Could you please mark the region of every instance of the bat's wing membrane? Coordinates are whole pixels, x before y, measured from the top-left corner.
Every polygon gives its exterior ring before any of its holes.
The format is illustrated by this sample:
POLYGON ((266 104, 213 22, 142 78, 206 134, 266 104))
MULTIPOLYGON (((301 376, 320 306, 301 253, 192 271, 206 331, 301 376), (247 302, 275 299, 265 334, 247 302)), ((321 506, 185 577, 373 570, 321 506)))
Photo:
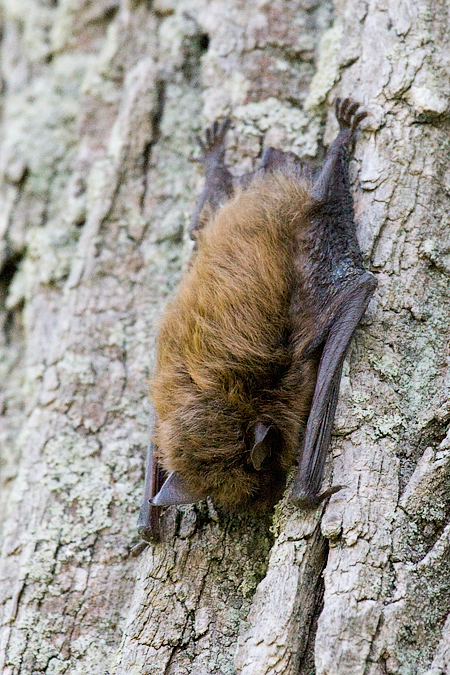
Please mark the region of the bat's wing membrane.
POLYGON ((187 488, 183 480, 174 470, 166 477, 158 461, 154 444, 151 440, 149 447, 143 501, 140 510, 137 525, 138 533, 141 539, 146 542, 158 541, 160 537, 159 520, 162 506, 175 505, 194 503, 204 498, 205 495, 195 494, 187 488))
POLYGON ((366 271, 355 282, 343 289, 341 299, 335 313, 335 318, 326 335, 317 377, 317 381, 306 429, 301 457, 293 488, 292 497, 296 503, 312 506, 336 490, 327 491, 321 496, 319 492, 323 476, 326 457, 329 444, 339 392, 340 381, 343 363, 351 338, 365 311, 376 286, 376 278, 366 271))
POLYGON ((254 174, 248 174, 248 176, 256 175, 261 172, 268 173, 276 172, 280 170, 295 176, 298 178, 314 179, 318 172, 317 168, 311 166, 305 161, 294 153, 289 151, 287 152, 271 147, 267 147, 264 152, 257 170, 254 174))
POLYGON ((151 440, 149 444, 145 481, 143 501, 140 510, 137 525, 138 532, 141 539, 147 542, 157 541, 160 535, 159 522, 161 508, 159 506, 155 506, 149 502, 159 491, 164 481, 164 475, 162 470, 155 455, 153 442, 151 440))

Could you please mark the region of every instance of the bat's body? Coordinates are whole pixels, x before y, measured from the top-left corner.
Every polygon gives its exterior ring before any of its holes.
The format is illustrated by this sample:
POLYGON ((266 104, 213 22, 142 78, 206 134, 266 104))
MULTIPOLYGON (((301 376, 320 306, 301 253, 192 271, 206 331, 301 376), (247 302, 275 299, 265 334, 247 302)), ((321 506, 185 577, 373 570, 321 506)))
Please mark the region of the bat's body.
POLYGON ((193 502, 210 495, 216 503, 228 509, 267 507, 281 498, 288 470, 299 456, 299 465, 293 488, 293 498, 301 504, 317 504, 337 401, 342 365, 350 340, 376 286, 375 278, 364 270, 355 232, 353 206, 348 179, 348 157, 359 122, 367 115, 349 99, 335 104, 340 130, 321 169, 311 169, 293 154, 268 148, 257 172, 235 180, 224 165, 226 122, 207 131, 202 160, 206 169, 206 183, 190 229, 199 242, 195 258, 164 318, 158 338, 157 370, 150 386, 155 412, 153 467, 148 471, 147 483, 153 506, 144 503, 138 525, 144 540, 157 536, 157 509, 162 505, 193 502), (170 474, 163 486, 155 457, 170 474))

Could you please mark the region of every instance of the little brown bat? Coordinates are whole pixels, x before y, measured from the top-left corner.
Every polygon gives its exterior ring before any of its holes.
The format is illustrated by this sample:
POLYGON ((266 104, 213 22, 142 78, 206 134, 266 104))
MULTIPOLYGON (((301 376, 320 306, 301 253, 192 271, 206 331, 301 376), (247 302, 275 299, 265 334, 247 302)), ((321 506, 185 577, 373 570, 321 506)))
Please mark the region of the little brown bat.
POLYGON ((197 243, 194 259, 162 321, 157 342, 157 367, 150 388, 156 415, 147 471, 145 496, 138 523, 139 535, 146 541, 157 538, 160 506, 195 502, 209 496, 225 510, 266 508, 279 500, 285 487, 286 474, 299 457, 291 498, 300 505, 312 506, 336 490, 320 491, 339 391, 342 367, 349 343, 376 287, 375 277, 364 269, 355 231, 353 202, 349 186, 348 167, 358 125, 368 114, 356 101, 336 99, 335 110, 340 129, 320 169, 311 167, 293 153, 267 147, 257 170, 240 178, 233 177, 224 163, 227 120, 214 123, 199 142, 207 178, 190 229, 197 243))

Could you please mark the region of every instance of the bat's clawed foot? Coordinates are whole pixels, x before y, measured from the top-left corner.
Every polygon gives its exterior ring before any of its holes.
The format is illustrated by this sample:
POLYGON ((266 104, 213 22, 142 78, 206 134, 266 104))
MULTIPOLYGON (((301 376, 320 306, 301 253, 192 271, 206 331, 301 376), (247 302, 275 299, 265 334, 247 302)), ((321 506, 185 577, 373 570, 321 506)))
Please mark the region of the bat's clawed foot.
POLYGON ((297 506, 304 509, 314 509, 331 496, 344 489, 349 487, 345 485, 339 485, 333 486, 318 494, 305 490, 297 490, 295 484, 290 497, 290 500, 297 506))
POLYGON ((200 157, 200 161, 205 164, 211 163, 219 163, 223 160, 225 152, 225 143, 226 133, 230 125, 230 118, 227 117, 220 121, 216 120, 211 126, 206 129, 203 141, 199 136, 195 137, 202 151, 202 156, 200 157))
POLYGON ((336 98, 335 103, 335 113, 341 129, 348 129, 353 134, 356 130, 362 120, 371 114, 363 108, 360 103, 348 98, 341 100, 340 98, 336 98))

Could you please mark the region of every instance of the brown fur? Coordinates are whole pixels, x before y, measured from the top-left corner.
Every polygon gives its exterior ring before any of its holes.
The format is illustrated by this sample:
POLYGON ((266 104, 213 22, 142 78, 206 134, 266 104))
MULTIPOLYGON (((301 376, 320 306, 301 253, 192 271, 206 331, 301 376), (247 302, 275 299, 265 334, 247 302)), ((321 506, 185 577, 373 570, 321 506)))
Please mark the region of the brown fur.
POLYGON ((177 471, 195 493, 208 494, 219 504, 228 509, 242 508, 252 504, 258 508, 279 500, 285 484, 286 473, 294 461, 309 410, 316 380, 317 356, 304 357, 306 340, 311 328, 312 312, 299 312, 297 298, 293 299, 294 283, 294 261, 302 231, 307 228, 310 185, 279 172, 256 179, 247 190, 227 202, 201 233, 198 252, 163 319, 158 337, 157 370, 150 386, 157 419, 154 437, 164 469, 177 471), (277 448, 257 472, 251 463, 250 454, 257 421, 278 430, 277 448))

